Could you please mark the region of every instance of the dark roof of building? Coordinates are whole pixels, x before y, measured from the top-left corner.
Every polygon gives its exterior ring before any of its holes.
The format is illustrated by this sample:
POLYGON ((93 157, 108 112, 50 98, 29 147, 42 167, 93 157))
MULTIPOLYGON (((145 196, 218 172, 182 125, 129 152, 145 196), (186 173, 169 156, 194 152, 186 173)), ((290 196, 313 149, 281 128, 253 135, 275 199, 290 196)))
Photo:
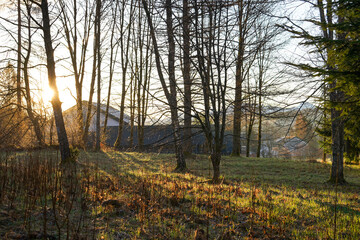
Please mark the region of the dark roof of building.
MULTIPOLYGON (((117 121, 119 121, 120 115, 120 111, 115 108, 111 106, 109 106, 108 115, 109 113, 108 117, 117 121)), ((82 101, 83 113, 84 115, 87 111, 88 101, 82 101)), ((72 112, 72 111, 76 111, 76 105, 73 106, 65 111, 64 110, 64 114, 68 114, 72 112)), ((106 104, 100 104, 100 112, 104 114, 106 113, 106 104)), ((96 113, 97 103, 92 102, 92 111, 94 115, 96 113)), ((124 122, 129 123, 130 119, 130 117, 126 114, 124 114, 124 122)))

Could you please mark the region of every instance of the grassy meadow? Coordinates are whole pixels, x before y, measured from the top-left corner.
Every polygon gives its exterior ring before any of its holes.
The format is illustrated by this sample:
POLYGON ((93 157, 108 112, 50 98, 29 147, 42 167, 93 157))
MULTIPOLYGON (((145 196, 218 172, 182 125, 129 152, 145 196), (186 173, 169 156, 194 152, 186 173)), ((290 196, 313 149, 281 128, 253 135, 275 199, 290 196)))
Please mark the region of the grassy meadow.
POLYGON ((173 155, 108 151, 98 153, 90 152, 80 152, 76 164, 58 165, 59 153, 55 151, 4 153, 0 154, 0 239, 205 239, 360 239, 360 166, 345 166, 345 177, 349 184, 342 186, 334 186, 325 183, 329 175, 330 164, 314 161, 282 159, 262 159, 224 156, 221 165, 223 180, 221 184, 215 185, 208 183, 211 176, 211 163, 206 155, 198 155, 187 160, 189 173, 183 174, 173 173, 175 159, 173 155))

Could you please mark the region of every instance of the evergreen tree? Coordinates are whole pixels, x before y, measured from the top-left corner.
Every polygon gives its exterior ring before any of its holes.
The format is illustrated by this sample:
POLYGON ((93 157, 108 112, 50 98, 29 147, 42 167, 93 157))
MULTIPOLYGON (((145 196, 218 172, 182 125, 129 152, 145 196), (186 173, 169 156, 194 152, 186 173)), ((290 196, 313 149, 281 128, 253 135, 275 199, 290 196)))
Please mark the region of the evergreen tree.
POLYGON ((336 78, 339 83, 337 87, 341 89, 345 94, 344 101, 338 104, 337 108, 343 109, 343 117, 346 119, 345 124, 345 155, 346 161, 354 161, 358 163, 359 159, 360 145, 360 36, 360 1, 348 1, 341 0, 336 14, 344 20, 341 23, 333 25, 332 27, 345 36, 341 39, 333 42, 333 50, 331 53, 333 61, 332 66, 336 70, 329 75, 329 79, 336 78))
POLYGON ((350 0, 326 1, 326 4, 320 0, 316 2, 319 13, 319 20, 311 20, 312 23, 320 27, 322 34, 314 35, 302 29, 298 30, 293 26, 285 26, 285 29, 292 33, 298 38, 304 38, 303 44, 313 46, 318 54, 325 60, 323 66, 316 66, 308 64, 291 64, 305 71, 312 72, 315 77, 324 76, 325 94, 324 113, 327 113, 322 121, 322 127, 317 131, 325 137, 322 144, 327 150, 331 145, 331 149, 333 158, 330 182, 344 183, 345 181, 343 174, 343 151, 345 147, 346 152, 345 157, 352 158, 357 158, 359 151, 360 143, 360 117, 360 85, 360 44, 359 40, 360 22, 360 2, 350 0))
MULTIPOLYGON (((359 162, 360 144, 360 55, 360 44, 359 40, 360 26, 360 3, 356 1, 347 1, 338 1, 336 15, 343 21, 327 26, 332 29, 343 37, 330 41, 324 41, 324 45, 331 46, 331 51, 328 52, 330 70, 326 72, 327 76, 326 81, 329 83, 336 81, 336 86, 329 92, 340 90, 344 93, 343 101, 337 102, 328 102, 325 106, 325 112, 330 108, 334 108, 342 110, 342 117, 344 120, 344 154, 345 162, 359 162)), ((322 128, 317 131, 324 137, 323 146, 328 153, 331 146, 331 123, 328 118, 324 118, 322 124, 322 128)))

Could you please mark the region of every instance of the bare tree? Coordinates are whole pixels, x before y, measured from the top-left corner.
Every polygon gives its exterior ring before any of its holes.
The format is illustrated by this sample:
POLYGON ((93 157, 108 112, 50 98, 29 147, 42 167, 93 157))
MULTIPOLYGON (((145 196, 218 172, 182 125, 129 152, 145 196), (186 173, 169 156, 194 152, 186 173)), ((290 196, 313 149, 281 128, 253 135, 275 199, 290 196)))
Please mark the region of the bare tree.
POLYGON ((196 49, 197 57, 197 62, 193 62, 193 65, 196 70, 200 80, 199 86, 202 92, 202 102, 203 110, 195 107, 195 102, 192 106, 195 113, 195 117, 200 124, 208 146, 213 169, 213 182, 218 183, 220 179, 220 170, 221 154, 223 146, 226 121, 226 115, 229 105, 227 100, 228 78, 228 73, 231 63, 229 44, 233 40, 230 36, 231 28, 229 25, 230 18, 229 11, 229 6, 226 1, 194 1, 195 21, 195 41, 194 45, 196 49))
POLYGON ((247 112, 246 117, 247 123, 248 121, 246 136, 246 157, 248 157, 250 156, 251 146, 251 138, 254 125, 256 116, 256 108, 257 102, 256 104, 257 99, 255 94, 251 91, 250 80, 249 76, 247 79, 247 98, 246 96, 247 101, 246 112, 247 112))
POLYGON ((32 36, 33 34, 31 30, 31 11, 32 7, 31 3, 27 2, 25 2, 26 9, 27 14, 26 19, 27 17, 27 41, 28 43, 27 50, 24 61, 23 66, 25 88, 26 110, 29 118, 34 128, 35 133, 38 143, 39 146, 44 146, 45 144, 43 135, 39 122, 39 118, 36 117, 32 106, 32 99, 30 87, 29 66, 29 62, 32 49, 32 36))
POLYGON ((166 0, 165 6, 166 10, 166 15, 167 35, 169 47, 168 60, 168 67, 169 83, 170 93, 168 101, 170 106, 174 131, 174 135, 175 151, 177 158, 177 165, 176 170, 181 172, 186 170, 186 164, 181 143, 180 132, 180 126, 178 114, 177 97, 177 86, 175 74, 175 44, 173 24, 173 11, 172 0, 166 0))
POLYGON ((278 61, 274 54, 276 51, 283 43, 276 38, 281 34, 281 29, 275 25, 275 21, 271 17, 263 16, 263 18, 259 18, 256 27, 255 32, 259 48, 254 66, 256 68, 257 74, 255 75, 257 86, 256 94, 258 98, 257 108, 258 122, 258 132, 257 145, 256 156, 259 157, 261 153, 262 139, 263 117, 266 116, 263 112, 263 104, 266 97, 270 97, 276 94, 271 93, 270 89, 276 79, 280 78, 282 70, 281 69, 277 71, 271 69, 271 65, 275 65, 276 61, 278 61), (269 74, 270 71, 273 74, 269 74))
POLYGON ((184 0, 183 3, 183 68, 184 90, 184 155, 188 155, 192 153, 192 127, 191 108, 192 104, 191 87, 192 83, 190 73, 191 68, 190 51, 190 19, 189 0, 184 0))
POLYGON ((91 27, 91 17, 92 13, 90 4, 89 0, 85 0, 85 4, 84 15, 80 17, 79 8, 76 0, 68 2, 61 0, 59 4, 61 12, 60 18, 64 31, 64 39, 65 39, 67 48, 69 52, 71 63, 75 81, 76 97, 76 104, 77 116, 76 120, 78 135, 80 137, 77 141, 80 146, 84 146, 83 138, 84 130, 84 121, 82 101, 82 91, 84 78, 85 74, 86 58, 88 43, 91 27), (79 39, 81 41, 80 54, 80 59, 78 57, 79 39), (80 39, 79 38, 80 27, 81 22, 83 25, 83 29, 80 35, 80 39), (70 8, 72 3, 72 9, 70 8))
MULTIPOLYGON (((130 54, 134 57, 131 60, 131 66, 132 70, 130 76, 130 93, 129 91, 130 99, 129 107, 130 111, 130 129, 129 144, 130 148, 132 148, 134 143, 134 134, 135 118, 136 98, 137 81, 136 78, 138 74, 138 68, 137 64, 138 58, 138 48, 136 44, 136 41, 133 41, 133 51, 135 56, 132 55, 134 54, 130 54)), ((133 31, 134 37, 135 40, 135 31, 133 31)))
MULTIPOLYGON (((149 96, 149 90, 151 74, 152 67, 152 63, 151 44, 151 40, 149 34, 149 29, 147 26, 146 31, 146 42, 145 65, 144 80, 142 84, 142 88, 141 99, 138 104, 140 105, 139 111, 138 128, 138 138, 139 150, 142 151, 144 143, 144 134, 145 122, 148 114, 147 112, 148 108, 149 96)), ((139 93, 140 95, 140 90, 139 93)))
POLYGON ((150 45, 149 38, 149 27, 142 27, 143 25, 145 26, 143 16, 143 12, 141 8, 141 3, 139 0, 138 26, 139 56, 139 65, 137 77, 138 84, 137 91, 137 131, 138 147, 141 152, 143 150, 144 138, 144 128, 147 112, 147 108, 149 85, 148 83, 150 78, 148 77, 149 63, 150 45), (146 51, 144 57, 144 47, 146 47, 146 51))
POLYGON ((22 23, 21 18, 21 1, 19 0, 17 0, 17 5, 18 23, 18 29, 17 48, 18 46, 17 55, 17 81, 16 79, 17 87, 17 103, 19 110, 21 107, 21 62, 22 64, 21 57, 21 51, 22 47, 21 44, 22 40, 21 35, 21 27, 22 23))
POLYGON ((238 24, 238 44, 236 65, 235 84, 234 116, 233 123, 233 142, 232 155, 237 156, 241 154, 241 128, 243 92, 243 82, 247 79, 248 75, 256 56, 258 49, 256 42, 254 43, 254 38, 252 37, 256 21, 262 14, 266 13, 269 6, 274 3, 273 1, 239 0, 237 2, 238 24))
POLYGON ((113 81, 115 66, 117 58, 117 54, 119 45, 115 38, 115 29, 117 22, 119 2, 120 1, 116 0, 114 4, 115 4, 115 6, 111 5, 113 12, 112 10, 112 15, 113 19, 111 19, 111 25, 110 48, 110 52, 109 73, 109 78, 108 91, 106 107, 105 114, 104 126, 103 133, 105 134, 106 132, 108 119, 110 102, 111 96, 112 85, 113 81))
POLYGON ((61 160, 65 161, 70 158, 70 152, 69 145, 64 123, 60 98, 59 97, 59 93, 56 82, 55 65, 54 54, 54 50, 52 45, 51 28, 48 6, 47 0, 42 0, 40 4, 35 1, 31 1, 37 5, 41 8, 42 16, 42 25, 41 27, 43 31, 44 36, 44 43, 46 52, 47 60, 48 78, 50 87, 54 90, 54 95, 52 101, 51 101, 53 109, 57 132, 59 145, 60 146, 61 160))
POLYGON ((97 66, 98 50, 100 48, 99 43, 100 45, 100 35, 98 34, 99 28, 97 27, 100 21, 100 9, 98 9, 99 5, 96 1, 96 10, 94 22, 94 26, 93 53, 93 58, 92 71, 90 87, 89 95, 89 99, 86 113, 86 117, 83 135, 83 141, 86 147, 88 144, 88 135, 90 124, 92 117, 93 103, 92 105, 94 90, 95 92, 95 83, 97 70, 97 66))
POLYGON ((119 149, 121 145, 122 134, 124 125, 125 98, 126 93, 127 89, 126 84, 126 80, 127 70, 129 62, 129 53, 131 34, 131 28, 133 19, 134 9, 134 0, 131 0, 130 9, 129 15, 130 15, 129 21, 127 27, 125 21, 126 1, 124 1, 120 9, 121 13, 120 14, 121 17, 120 22, 120 53, 121 57, 122 75, 122 87, 121 98, 120 109, 119 126, 118 131, 117 138, 114 144, 114 147, 119 149))
POLYGON ((258 135, 257 148, 256 157, 260 157, 262 141, 262 120, 263 116, 262 112, 263 88, 264 66, 264 62, 265 54, 263 51, 260 51, 259 55, 259 65, 258 63, 259 68, 258 87, 258 131, 258 135))
POLYGON ((186 164, 181 144, 180 133, 180 126, 178 114, 176 94, 176 89, 175 70, 174 66, 175 50, 175 43, 174 39, 172 21, 172 4, 171 0, 167 0, 165 4, 166 11, 166 15, 167 35, 169 45, 168 60, 168 70, 169 76, 170 92, 168 88, 164 77, 160 60, 160 55, 158 47, 156 35, 151 15, 146 1, 142 0, 143 5, 147 18, 150 29, 150 33, 154 49, 156 64, 158 73, 162 88, 170 108, 171 115, 171 119, 174 135, 174 139, 175 149, 177 164, 175 171, 183 172, 187 170, 186 164))
POLYGON ((236 68, 236 75, 235 94, 234 109, 233 132, 233 142, 232 155, 237 156, 241 154, 241 129, 242 107, 242 84, 244 80, 243 66, 244 62, 245 48, 245 39, 247 31, 248 26, 247 22, 249 18, 250 11, 246 9, 250 9, 251 0, 248 2, 241 0, 238 2, 239 8, 239 21, 238 25, 239 31, 239 40, 237 57, 236 68))
POLYGON ((95 149, 96 151, 100 151, 100 136, 101 132, 100 125, 100 113, 101 107, 100 109, 101 101, 101 55, 100 51, 101 47, 100 45, 101 33, 101 6, 102 8, 101 0, 96 0, 96 18, 97 16, 96 24, 95 28, 97 28, 97 38, 96 36, 97 41, 96 46, 97 44, 97 53, 96 51, 97 57, 97 95, 96 116, 96 132, 95 137, 96 135, 95 144, 95 149))

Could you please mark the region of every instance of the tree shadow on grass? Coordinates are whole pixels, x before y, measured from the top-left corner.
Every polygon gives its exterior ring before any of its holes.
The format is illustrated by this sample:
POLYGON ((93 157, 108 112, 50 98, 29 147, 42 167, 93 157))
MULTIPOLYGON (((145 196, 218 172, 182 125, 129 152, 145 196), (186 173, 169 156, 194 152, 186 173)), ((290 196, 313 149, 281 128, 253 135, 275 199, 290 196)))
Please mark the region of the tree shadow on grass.
MULTIPOLYGON (((146 232, 139 236, 141 239, 164 238, 171 239, 172 234, 182 234, 183 239, 190 239, 194 231, 199 228, 209 228, 210 238, 217 238, 222 231, 226 231, 226 226, 233 224, 237 236, 243 238, 250 230, 249 215, 257 217, 257 211, 250 209, 251 199, 255 198, 252 207, 265 196, 256 196, 256 189, 261 189, 260 195, 265 195, 267 191, 277 191, 272 196, 280 205, 284 215, 290 214, 286 205, 279 201, 295 196, 298 190, 304 191, 298 199, 307 203, 315 199, 316 207, 322 204, 324 198, 329 199, 326 191, 318 191, 322 186, 316 182, 327 174, 328 167, 306 165, 298 167, 298 163, 263 159, 259 160, 232 158, 224 157, 222 165, 222 170, 228 184, 211 185, 206 181, 212 172, 207 156, 202 155, 188 161, 192 172, 184 174, 171 173, 175 159, 173 155, 165 155, 117 152, 110 151, 108 152, 83 152, 78 160, 83 164, 78 167, 80 171, 88 166, 93 176, 98 182, 92 183, 98 187, 97 191, 101 198, 95 202, 91 202, 90 206, 102 206, 104 209, 98 209, 96 219, 106 219, 109 226, 119 221, 123 223, 130 235, 134 235, 138 229, 145 228, 146 232), (102 204, 106 201, 111 199, 119 201, 118 205, 108 209, 102 204), (320 172, 320 177, 311 179, 306 183, 307 177, 320 172), (300 179, 295 178, 296 173, 300 173, 300 179), (286 192, 282 192, 282 186, 286 186, 286 192), (252 185, 255 190, 251 195, 252 185)), ((352 208, 344 204, 338 206, 342 214, 347 215, 354 213, 352 208)), ((297 218, 305 220, 312 217, 299 215, 297 218)), ((105 226, 103 222, 97 221, 99 229, 105 226)), ((266 226, 260 224, 254 225, 253 229, 266 226)), ((353 187, 348 187, 350 192, 354 193, 353 187)), ((359 211, 356 209, 355 216, 359 217, 359 211)), ((331 209, 332 203, 326 203, 331 209)), ((266 238, 265 234, 258 237, 266 238)), ((292 232, 289 228, 286 233, 292 232)), ((280 233, 275 231, 274 236, 280 233)), ((278 222, 274 227, 280 226, 278 222)), ((354 202, 355 206, 360 202, 354 202)), ((115 229, 109 229, 110 233, 115 229)), ((313 206, 307 208, 312 210, 313 206)))
MULTIPOLYGON (((189 166, 192 172, 184 174, 171 173, 175 159, 173 155, 165 155, 115 152, 105 153, 92 157, 98 164, 99 169, 113 176, 122 186, 122 191, 127 194, 123 200, 123 205, 128 207, 131 211, 126 210, 128 222, 136 222, 135 227, 140 226, 143 222, 133 219, 143 212, 148 218, 147 222, 156 225, 153 229, 164 229, 153 232, 154 236, 171 232, 175 227, 175 222, 182 222, 185 227, 185 231, 188 237, 194 229, 207 227, 210 223, 210 231, 213 236, 224 229, 215 226, 220 222, 227 222, 230 218, 244 222, 249 222, 248 216, 243 217, 243 212, 249 212, 247 205, 251 200, 251 186, 262 191, 263 196, 268 192, 273 192, 273 198, 281 204, 284 216, 288 214, 293 215, 281 201, 288 199, 297 209, 299 201, 308 208, 302 212, 312 211, 322 204, 332 208, 333 204, 324 202, 333 197, 335 187, 324 184, 329 172, 329 165, 293 161, 270 159, 223 158, 221 169, 228 185, 211 185, 206 181, 213 172, 207 156, 203 155, 188 160, 189 166), (228 203, 227 196, 233 196, 238 186, 243 197, 240 198, 246 202, 234 209, 225 209, 228 203), (313 200, 316 206, 310 206, 313 200), (213 217, 208 217, 211 212, 213 217)), ((357 184, 350 184, 345 186, 338 187, 338 194, 357 194, 357 184)), ((338 206, 338 211, 347 216, 354 214, 358 219, 359 211, 345 204, 338 206)), ((237 224, 240 236, 249 230, 248 226, 244 227, 237 224)), ((299 219, 313 223, 311 216, 294 216, 299 219)), ((359 171, 351 170, 352 176, 359 171)), ((340 196, 345 199, 348 195, 340 196)), ((353 205, 360 205, 357 201, 353 205)), ((117 195, 107 197, 119 197, 117 195)))
POLYGON ((334 215, 335 211, 336 208, 336 211, 341 213, 341 214, 354 216, 359 217, 360 217, 360 211, 354 208, 347 205, 337 203, 335 209, 335 203, 330 202, 326 202, 317 200, 315 200, 316 203, 320 205, 326 206, 334 215))
MULTIPOLYGON (((335 189, 334 187, 325 183, 329 179, 330 165, 318 162, 314 163, 310 162, 294 160, 278 159, 274 159, 234 157, 225 156, 222 160, 220 169, 222 174, 226 180, 238 182, 238 181, 255 183, 256 184, 265 184, 283 186, 294 188, 313 189, 335 189)), ((360 187, 360 169, 345 167, 345 177, 348 182, 349 183, 343 186, 339 186, 338 191, 345 193, 349 193, 353 192, 360 187)), ((209 177, 212 170, 211 165, 206 157, 204 156, 196 159, 190 168, 195 175, 209 177)))

